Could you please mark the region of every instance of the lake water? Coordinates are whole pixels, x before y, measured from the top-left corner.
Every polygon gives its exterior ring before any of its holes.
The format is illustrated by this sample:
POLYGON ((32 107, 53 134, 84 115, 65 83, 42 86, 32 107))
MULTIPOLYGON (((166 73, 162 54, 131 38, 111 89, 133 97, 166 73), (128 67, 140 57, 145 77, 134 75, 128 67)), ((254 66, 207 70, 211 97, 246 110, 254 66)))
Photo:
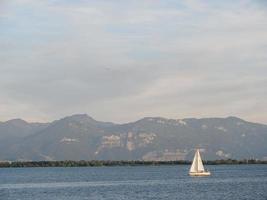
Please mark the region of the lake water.
POLYGON ((188 176, 188 170, 190 166, 182 165, 174 166, 155 166, 115 167, 96 167, 74 168, 22 168, 0 169, 0 200, 7 200, 85 200, 89 199, 102 200, 106 199, 113 200, 150 200, 172 200, 177 199, 182 200, 186 199, 193 200, 231 200, 243 199, 250 200, 267 200, 267 165, 231 165, 207 166, 212 173, 211 177, 197 177, 193 178, 188 176))

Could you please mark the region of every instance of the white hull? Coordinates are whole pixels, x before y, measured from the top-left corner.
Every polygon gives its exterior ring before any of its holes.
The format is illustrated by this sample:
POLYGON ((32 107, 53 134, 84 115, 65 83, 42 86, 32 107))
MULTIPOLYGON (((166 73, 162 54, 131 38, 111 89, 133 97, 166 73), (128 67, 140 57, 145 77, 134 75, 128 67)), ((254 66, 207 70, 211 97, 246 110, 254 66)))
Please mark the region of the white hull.
POLYGON ((207 171, 208 172, 189 172, 189 175, 192 176, 210 176, 211 174, 211 173, 207 171))

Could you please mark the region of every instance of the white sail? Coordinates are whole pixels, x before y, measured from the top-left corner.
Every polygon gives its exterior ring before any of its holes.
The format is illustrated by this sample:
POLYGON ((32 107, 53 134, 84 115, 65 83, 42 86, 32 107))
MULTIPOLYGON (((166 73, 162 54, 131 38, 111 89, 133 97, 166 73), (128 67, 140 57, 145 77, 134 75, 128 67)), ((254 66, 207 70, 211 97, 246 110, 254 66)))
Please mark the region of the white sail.
POLYGON ((191 173, 197 172, 197 151, 194 156, 194 157, 190 170, 191 173))
POLYGON ((197 151, 198 157, 196 158, 198 158, 197 162, 198 160, 197 164, 198 163, 197 167, 197 171, 200 172, 204 172, 205 171, 204 168, 201 157, 198 149, 197 151))
POLYGON ((200 154, 198 148, 197 150, 194 157, 190 170, 191 173, 202 172, 204 171, 204 167, 202 162, 200 154))

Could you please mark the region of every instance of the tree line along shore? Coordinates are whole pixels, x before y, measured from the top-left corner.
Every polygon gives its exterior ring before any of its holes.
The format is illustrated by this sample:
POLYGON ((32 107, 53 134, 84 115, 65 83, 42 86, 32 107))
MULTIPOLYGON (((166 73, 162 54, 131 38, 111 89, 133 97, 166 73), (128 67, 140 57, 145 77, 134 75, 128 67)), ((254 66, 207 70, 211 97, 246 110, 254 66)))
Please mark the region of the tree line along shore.
MULTIPOLYGON (((64 161, 16 161, 12 162, 10 161, 6 162, 4 161, 0 162, 0 168, 8 168, 31 167, 90 167, 113 166, 147 166, 168 165, 189 165, 193 162, 189 161, 183 161, 185 160, 177 161, 142 161, 138 160, 126 161, 109 161, 99 160, 83 161, 85 160, 77 161, 66 160, 64 161)), ((250 164, 267 164, 267 161, 251 159, 247 160, 238 160, 229 159, 225 160, 221 160, 203 161, 204 164, 209 165, 229 165, 250 164)))

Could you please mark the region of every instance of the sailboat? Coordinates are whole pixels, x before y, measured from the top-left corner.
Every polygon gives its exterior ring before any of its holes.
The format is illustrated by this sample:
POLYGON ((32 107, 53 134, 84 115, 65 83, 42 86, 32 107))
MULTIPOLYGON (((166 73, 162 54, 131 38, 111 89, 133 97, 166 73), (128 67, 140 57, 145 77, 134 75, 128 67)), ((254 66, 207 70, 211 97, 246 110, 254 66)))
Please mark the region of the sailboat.
POLYGON ((195 153, 194 157, 189 173, 190 176, 209 176, 211 173, 210 172, 205 170, 203 165, 199 150, 198 148, 195 153))

